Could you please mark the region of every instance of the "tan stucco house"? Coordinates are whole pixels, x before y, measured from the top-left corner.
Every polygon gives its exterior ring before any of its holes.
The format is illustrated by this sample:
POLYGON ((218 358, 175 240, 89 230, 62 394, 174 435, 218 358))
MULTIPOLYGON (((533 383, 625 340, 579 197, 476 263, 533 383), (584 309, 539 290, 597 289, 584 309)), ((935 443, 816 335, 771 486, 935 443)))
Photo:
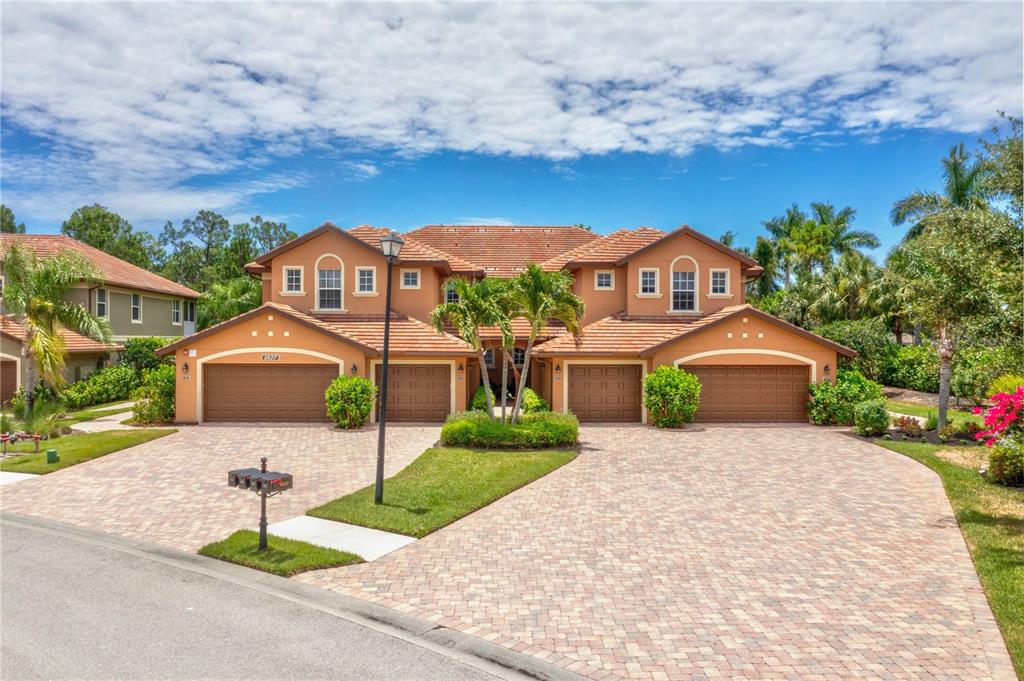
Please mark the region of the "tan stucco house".
MULTIPOLYGON (((838 355, 853 356, 853 351, 746 305, 745 284, 763 272, 753 260, 686 226, 669 233, 645 227, 602 236, 574 226, 463 226, 431 225, 401 235, 406 242, 394 270, 389 420, 441 422, 450 412, 466 409, 481 380, 478 359, 466 343, 451 333, 438 333, 424 321, 445 295, 448 278, 511 277, 532 262, 573 273, 576 291, 587 303, 582 336, 577 342, 555 323, 545 328, 528 381, 558 411, 571 411, 584 421, 645 422, 640 381, 658 365, 680 366, 700 376, 703 389, 698 421, 806 421, 807 384, 833 378, 838 355)), ((233 421, 304 421, 325 419, 324 388, 340 373, 378 380, 383 346, 385 261, 379 246, 388 229, 363 226, 345 230, 328 223, 259 257, 245 268, 263 284, 263 306, 165 347, 160 352, 174 355, 178 371, 177 418, 180 422, 233 421)), ((517 319, 517 364, 522 362, 528 325, 517 319)), ((483 337, 497 347, 497 330, 484 330, 483 337)), ((487 362, 495 364, 499 353, 489 352, 487 362)))

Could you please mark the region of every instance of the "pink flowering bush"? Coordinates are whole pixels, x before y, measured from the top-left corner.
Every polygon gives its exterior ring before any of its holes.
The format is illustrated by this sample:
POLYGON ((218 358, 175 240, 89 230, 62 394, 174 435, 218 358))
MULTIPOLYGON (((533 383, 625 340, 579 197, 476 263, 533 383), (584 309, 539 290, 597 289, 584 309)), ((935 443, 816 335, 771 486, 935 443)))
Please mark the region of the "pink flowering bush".
MULTIPOLYGON (((987 446, 993 446, 1002 439, 1016 436, 1017 438, 1024 437, 1024 386, 1019 386, 1014 393, 996 393, 992 398, 994 406, 988 409, 984 417, 984 428, 975 435, 978 440, 984 440, 987 446)), ((983 410, 975 407, 974 414, 981 414, 983 410)))

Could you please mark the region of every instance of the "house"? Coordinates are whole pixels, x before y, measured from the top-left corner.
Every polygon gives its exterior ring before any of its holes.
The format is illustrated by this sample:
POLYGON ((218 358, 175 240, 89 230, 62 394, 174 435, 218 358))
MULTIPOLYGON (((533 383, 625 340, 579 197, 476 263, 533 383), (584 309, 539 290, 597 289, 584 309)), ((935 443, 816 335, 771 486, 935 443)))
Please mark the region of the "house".
POLYGON ((69 331, 62 332, 69 353, 64 375, 67 380, 79 380, 108 360, 111 353, 120 352, 126 339, 138 336, 183 337, 195 331, 195 304, 199 293, 64 235, 3 234, 0 240, 0 330, 0 403, 4 402, 26 379, 26 367, 22 352, 25 330, 2 308, 3 256, 10 247, 16 245, 42 258, 51 257, 63 251, 71 251, 82 255, 94 264, 102 277, 102 284, 81 282, 70 292, 68 299, 81 305, 93 313, 108 320, 113 336, 113 343, 102 344, 69 331))
MULTIPOLYGON (((466 409, 480 381, 479 359, 466 343, 452 333, 438 333, 424 321, 443 297, 453 293, 445 287, 448 278, 512 277, 532 262, 571 272, 587 310, 582 337, 577 342, 555 323, 544 329, 528 382, 559 411, 572 411, 585 421, 644 422, 640 381, 658 365, 680 366, 698 375, 703 384, 699 421, 806 421, 807 383, 832 379, 838 355, 853 356, 853 351, 754 309, 745 303, 745 284, 763 272, 753 260, 686 226, 668 233, 646 227, 602 236, 573 226, 463 226, 429 225, 404 234, 405 245, 394 269, 388 402, 389 420, 439 422, 450 412, 466 409)), ((383 340, 386 263, 379 242, 390 230, 366 226, 345 230, 328 223, 261 256, 245 268, 263 282, 262 306, 161 349, 161 354, 173 354, 178 369, 177 418, 180 422, 233 421, 304 421, 325 419, 323 389, 340 373, 379 380, 383 340)), ((515 362, 522 365, 528 327, 517 319, 515 362)), ((492 348, 498 347, 496 329, 481 333, 492 348)), ((496 366, 500 355, 492 349, 485 361, 496 366)))

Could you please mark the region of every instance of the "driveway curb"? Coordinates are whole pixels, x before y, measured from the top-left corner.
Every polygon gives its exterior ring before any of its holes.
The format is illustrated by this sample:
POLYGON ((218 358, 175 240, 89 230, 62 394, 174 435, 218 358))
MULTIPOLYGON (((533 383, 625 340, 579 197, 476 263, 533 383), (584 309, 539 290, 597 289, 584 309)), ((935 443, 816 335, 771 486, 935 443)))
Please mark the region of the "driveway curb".
POLYGON ((3 511, 0 515, 0 522, 97 545, 157 561, 185 570, 228 582, 300 604, 415 644, 501 678, 513 680, 536 679, 543 681, 584 681, 588 678, 566 669, 452 629, 365 601, 248 568, 142 541, 138 541, 65 523, 3 511))

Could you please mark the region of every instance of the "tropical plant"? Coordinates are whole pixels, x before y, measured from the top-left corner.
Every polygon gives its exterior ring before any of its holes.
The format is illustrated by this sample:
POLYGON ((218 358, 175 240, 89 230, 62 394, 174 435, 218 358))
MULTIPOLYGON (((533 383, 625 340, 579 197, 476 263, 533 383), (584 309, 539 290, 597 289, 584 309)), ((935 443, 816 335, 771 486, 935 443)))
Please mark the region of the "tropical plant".
POLYGON ((661 364, 654 372, 647 375, 643 381, 643 400, 650 422, 655 426, 661 428, 678 428, 692 421, 698 407, 702 385, 697 377, 681 369, 661 364))
POLYGON ((863 376, 860 372, 852 370, 838 370, 834 383, 828 380, 810 384, 809 389, 811 398, 808 404, 808 412, 811 419, 816 425, 849 425, 854 423, 854 409, 857 404, 870 400, 882 400, 881 386, 863 376))
MULTIPOLYGON (((1024 372, 1024 348, 1016 348, 1008 346, 998 347, 964 347, 957 350, 951 378, 951 393, 960 398, 964 398, 979 406, 991 394, 990 387, 1000 375, 1024 372)), ((1004 392, 1012 392, 1016 389, 1015 385, 1004 392)))
POLYGON ((78 409, 97 404, 129 399, 132 393, 140 384, 140 375, 132 367, 125 365, 118 365, 97 370, 93 372, 85 379, 68 385, 61 393, 61 397, 70 409, 78 409))
POLYGON ((241 276, 222 283, 215 283, 198 298, 197 311, 197 325, 200 330, 234 317, 257 307, 262 303, 262 288, 260 282, 248 276, 241 276))
POLYGON ((1011 394, 1015 393, 1021 386, 1024 386, 1024 375, 1005 374, 992 381, 987 390, 987 397, 992 398, 999 393, 1011 394))
MULTIPOLYGON (((440 332, 446 331, 447 325, 451 325, 462 339, 467 342, 478 355, 484 386, 490 385, 485 352, 480 335, 480 328, 486 326, 494 326, 498 328, 503 340, 503 345, 509 342, 510 337, 514 338, 509 319, 503 315, 501 307, 494 302, 494 279, 486 279, 473 283, 465 279, 457 277, 447 281, 442 291, 444 295, 449 289, 455 293, 454 300, 447 300, 439 305, 431 312, 430 323, 440 332)), ((488 417, 493 418, 493 403, 491 391, 487 390, 485 394, 487 399, 488 417)))
POLYGON ((873 296, 873 288, 880 275, 879 269, 870 258, 855 252, 847 252, 842 254, 835 265, 825 270, 821 277, 814 281, 812 301, 808 309, 816 318, 826 323, 839 320, 854 320, 876 315, 877 310, 873 296))
POLYGON ((493 401, 493 393, 491 390, 489 385, 481 385, 475 392, 471 400, 471 411, 486 411, 488 408, 488 403, 493 401), (485 393, 492 393, 489 395, 485 393))
MULTIPOLYGON (((1020 386, 1013 394, 1001 393, 993 397, 993 406, 984 412, 984 428, 975 435, 978 440, 984 440, 986 445, 993 446, 999 441, 1007 437, 1024 438, 1024 386, 1020 386)), ((974 414, 982 414, 982 408, 974 408, 974 414)))
POLYGON ((853 229, 852 224, 857 213, 853 208, 845 207, 837 211, 832 204, 820 202, 812 202, 810 216, 813 222, 825 228, 828 257, 824 267, 832 267, 832 255, 841 256, 859 256, 863 257, 862 248, 875 248, 880 244, 877 236, 870 231, 853 229))
POLYGON ((516 422, 521 411, 535 342, 545 324, 552 320, 561 322, 575 338, 581 333, 581 322, 585 312, 584 302, 572 292, 573 276, 563 271, 549 272, 532 263, 512 281, 512 295, 516 301, 519 314, 530 323, 530 332, 527 341, 524 365, 520 375, 519 387, 513 408, 512 421, 516 422))
POLYGON ((124 343, 124 348, 120 355, 119 363, 130 366, 140 373, 145 370, 155 368, 163 364, 165 360, 156 355, 156 350, 168 343, 167 339, 156 337, 136 337, 127 339, 124 343))
POLYGON ((797 204, 793 204, 782 216, 772 218, 762 223, 771 236, 774 244, 777 260, 781 267, 783 279, 783 286, 786 290, 790 287, 795 263, 794 236, 807 219, 806 215, 800 210, 797 204))
MULTIPOLYGON (((60 417, 63 411, 63 406, 59 402, 37 399, 21 421, 21 429, 30 434, 49 437, 60 434, 60 417)), ((35 441, 35 451, 39 452, 39 440, 35 441)))
POLYGON ((963 143, 951 148, 947 157, 942 160, 943 189, 941 193, 933 191, 917 191, 895 203, 890 214, 891 221, 897 226, 910 222, 914 223, 905 236, 905 240, 912 239, 924 233, 926 226, 925 219, 954 208, 967 210, 984 209, 988 208, 988 199, 985 187, 987 169, 985 164, 979 160, 972 161, 963 143))
POLYGON ((176 371, 174 366, 169 364, 162 364, 143 371, 141 385, 132 394, 133 404, 133 421, 139 424, 167 423, 174 420, 175 410, 176 380, 176 371))
POLYGON ((876 436, 886 433, 890 424, 891 420, 884 400, 867 400, 856 404, 854 408, 854 421, 856 432, 861 435, 868 436, 876 436))
POLYGON ((522 414, 546 412, 551 411, 550 406, 537 392, 530 388, 525 388, 522 392, 522 414))
POLYGON ((331 382, 325 392, 325 399, 327 407, 327 414, 339 427, 347 429, 360 428, 367 422, 377 396, 377 388, 370 380, 357 376, 340 376, 331 382))
POLYGON ((917 438, 922 437, 922 428, 919 420, 912 416, 899 416, 893 419, 893 425, 895 429, 908 437, 917 438))
POLYGON ((22 353, 28 357, 27 406, 32 406, 37 374, 50 385, 61 386, 64 382, 62 374, 66 359, 65 342, 60 330, 68 329, 102 342, 110 342, 111 334, 107 321, 94 315, 81 305, 64 299, 79 282, 99 283, 101 279, 99 271, 92 263, 77 253, 64 251, 53 257, 42 259, 14 244, 6 253, 4 265, 5 279, 3 293, 4 306, 26 330, 22 353))
POLYGON ((898 347, 882 320, 878 318, 851 320, 833 322, 814 329, 815 333, 855 350, 858 355, 852 359, 840 357, 840 367, 857 369, 867 377, 876 381, 884 380, 885 371, 892 363, 898 347))

